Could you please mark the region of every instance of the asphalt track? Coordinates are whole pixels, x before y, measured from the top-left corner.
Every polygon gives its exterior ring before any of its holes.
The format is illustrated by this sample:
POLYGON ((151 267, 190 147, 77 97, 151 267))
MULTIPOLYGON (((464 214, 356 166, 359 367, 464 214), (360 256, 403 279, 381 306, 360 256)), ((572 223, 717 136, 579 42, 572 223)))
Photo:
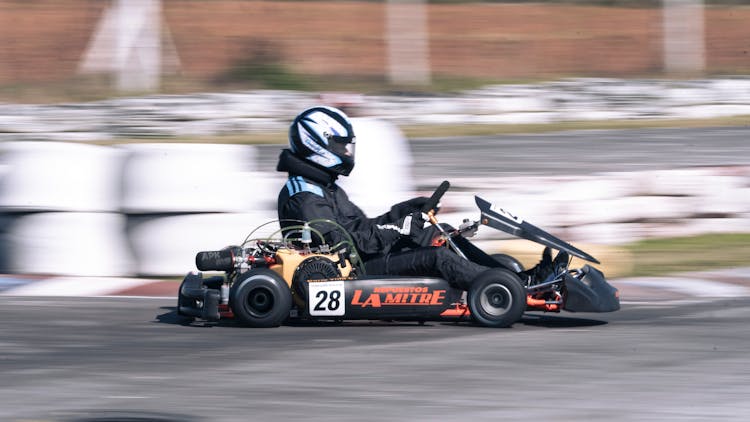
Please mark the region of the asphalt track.
POLYGON ((625 304, 621 311, 609 314, 565 314, 528 317, 510 329, 488 329, 467 324, 355 322, 341 324, 288 326, 272 329, 248 329, 229 324, 191 324, 175 314, 174 300, 138 298, 82 298, 0 297, 0 351, 0 420, 13 422, 196 421, 255 421, 284 420, 313 421, 439 421, 460 420, 483 421, 543 419, 569 421, 592 420, 625 421, 663 420, 686 421, 745 421, 750 410, 750 367, 747 363, 750 346, 750 299, 625 304))

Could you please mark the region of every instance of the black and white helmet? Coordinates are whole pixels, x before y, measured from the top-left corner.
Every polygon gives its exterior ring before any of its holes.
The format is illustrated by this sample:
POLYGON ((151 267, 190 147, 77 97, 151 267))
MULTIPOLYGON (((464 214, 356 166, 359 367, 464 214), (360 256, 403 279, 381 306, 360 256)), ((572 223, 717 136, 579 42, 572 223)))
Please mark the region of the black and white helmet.
POLYGON ((333 107, 318 106, 305 110, 296 117, 289 128, 289 139, 291 150, 295 155, 320 167, 329 172, 346 176, 349 175, 354 166, 354 151, 355 137, 351 123, 345 113, 333 107))

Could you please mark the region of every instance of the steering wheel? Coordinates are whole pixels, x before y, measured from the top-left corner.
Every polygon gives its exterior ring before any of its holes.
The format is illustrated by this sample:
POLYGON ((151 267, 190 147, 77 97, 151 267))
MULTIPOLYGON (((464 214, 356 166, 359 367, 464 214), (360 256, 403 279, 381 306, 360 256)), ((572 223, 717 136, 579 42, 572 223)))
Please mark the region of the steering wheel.
POLYGON ((450 183, 446 180, 442 182, 423 206, 421 211, 428 216, 429 220, 432 224, 437 225, 437 220, 435 219, 435 215, 437 212, 437 206, 443 196, 450 187, 450 183))
POLYGON ((456 244, 445 230, 438 222, 435 216, 437 209, 437 205, 450 186, 449 181, 443 181, 424 205, 421 211, 426 214, 431 224, 436 227, 443 237, 448 245, 460 256, 465 259, 469 259, 466 256, 456 244))

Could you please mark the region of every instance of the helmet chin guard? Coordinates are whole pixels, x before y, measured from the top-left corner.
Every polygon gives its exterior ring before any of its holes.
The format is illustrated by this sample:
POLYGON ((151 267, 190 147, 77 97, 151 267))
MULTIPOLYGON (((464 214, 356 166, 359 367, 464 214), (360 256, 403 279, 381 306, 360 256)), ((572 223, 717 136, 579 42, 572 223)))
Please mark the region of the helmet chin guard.
POLYGON ((333 107, 318 106, 306 110, 299 114, 292 123, 289 130, 289 140, 291 151, 300 158, 318 166, 330 173, 348 176, 354 167, 354 149, 355 137, 351 123, 345 113, 333 107))

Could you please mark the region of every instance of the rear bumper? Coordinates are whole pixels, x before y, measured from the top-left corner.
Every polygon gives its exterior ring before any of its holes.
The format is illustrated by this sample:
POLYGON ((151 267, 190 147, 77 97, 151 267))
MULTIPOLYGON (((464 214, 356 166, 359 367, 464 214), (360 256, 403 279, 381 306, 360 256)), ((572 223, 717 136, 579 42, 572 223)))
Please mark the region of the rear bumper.
POLYGON ((206 279, 203 278, 201 273, 196 273, 192 272, 186 275, 180 287, 178 295, 178 314, 180 315, 204 319, 210 321, 218 321, 220 318, 219 305, 221 297, 219 288, 213 287, 220 287, 223 277, 213 277, 206 279))

